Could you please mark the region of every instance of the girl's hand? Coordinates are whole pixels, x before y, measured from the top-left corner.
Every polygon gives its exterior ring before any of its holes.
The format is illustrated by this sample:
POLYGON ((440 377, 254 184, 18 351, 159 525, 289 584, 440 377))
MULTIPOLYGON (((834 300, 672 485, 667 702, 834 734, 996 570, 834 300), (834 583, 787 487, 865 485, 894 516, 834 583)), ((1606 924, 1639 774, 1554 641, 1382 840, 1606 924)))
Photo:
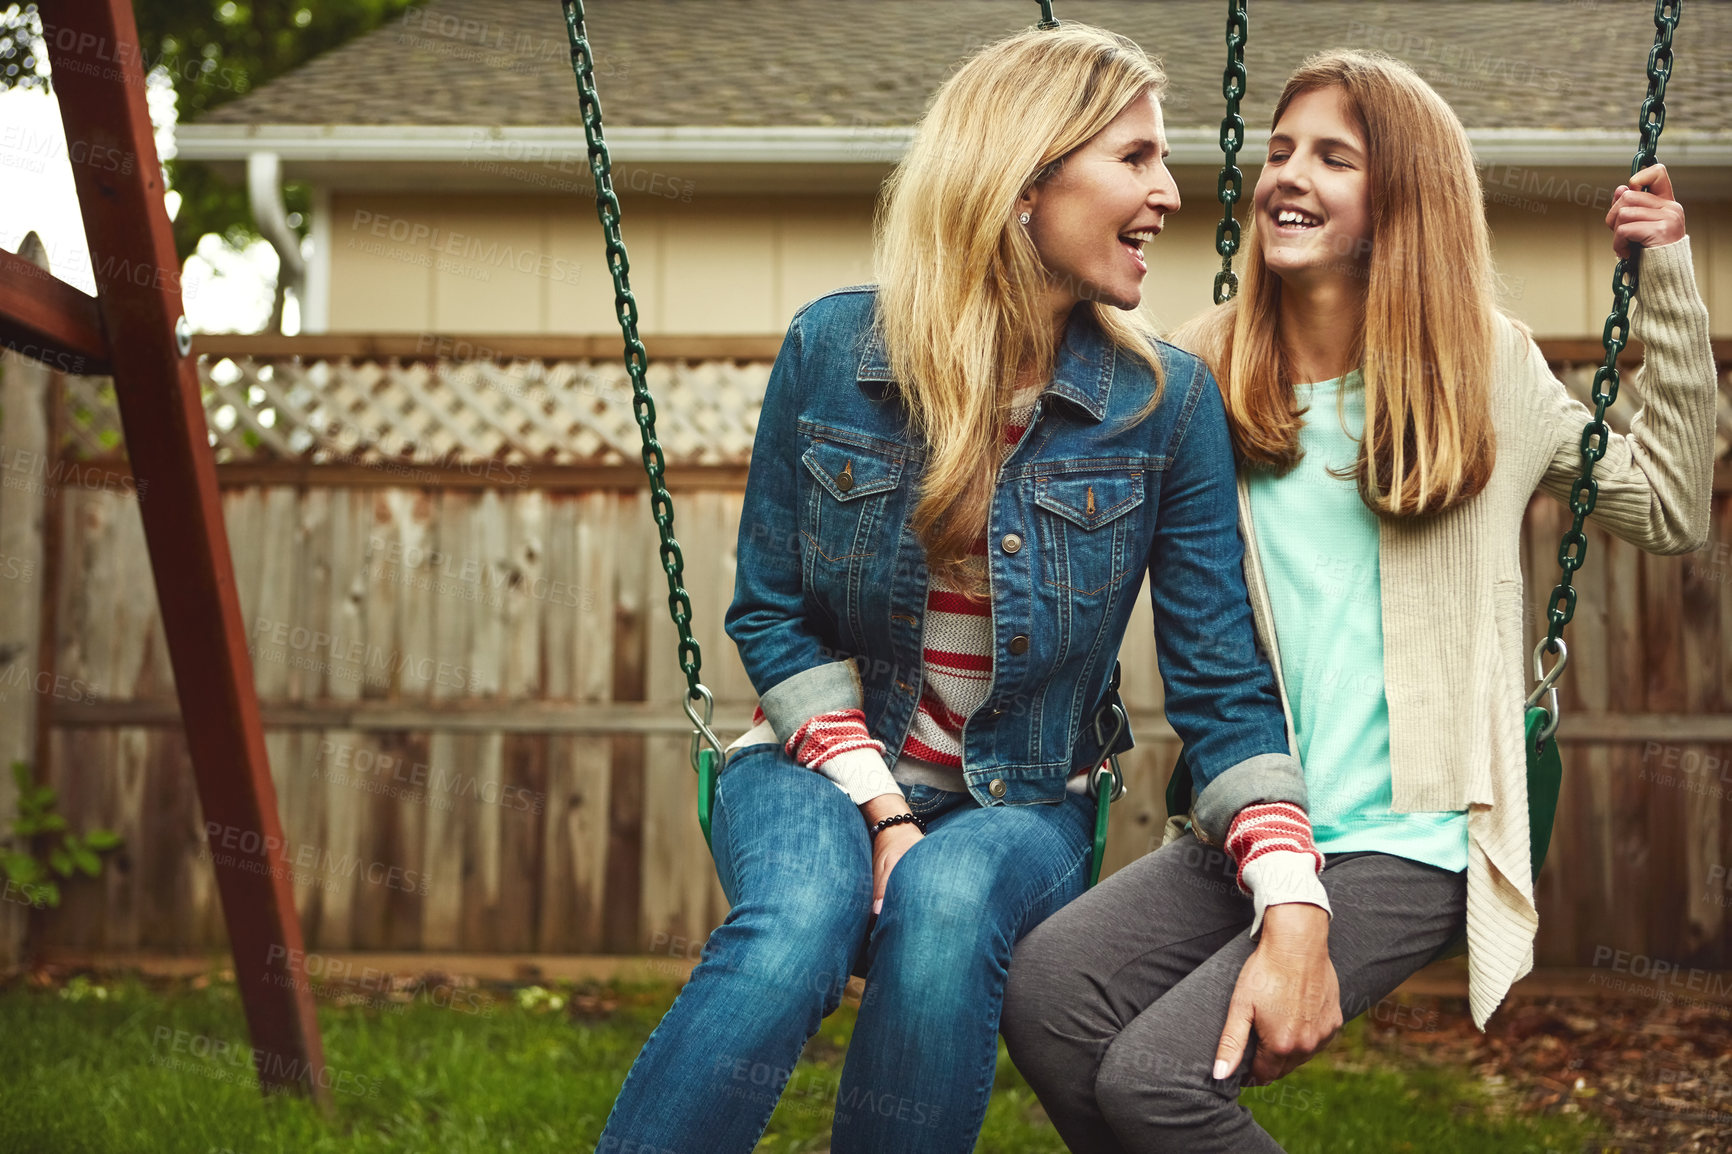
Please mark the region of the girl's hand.
POLYGON ((1629 183, 1616 189, 1612 206, 1605 221, 1614 234, 1613 249, 1619 259, 1627 259, 1631 254, 1633 244, 1648 248, 1664 246, 1683 238, 1685 234, 1685 215, 1682 206, 1675 200, 1669 176, 1664 165, 1655 164, 1636 173, 1629 183))
POLYGON ((1268 1085, 1303 1064, 1332 1041, 1343 1025, 1337 976, 1328 953, 1329 914, 1318 906, 1295 903, 1271 906, 1265 912, 1259 945, 1242 968, 1232 997, 1213 1072, 1217 1080, 1228 1077, 1241 1061, 1254 1026, 1258 1041, 1248 1085, 1268 1085))
MULTIPOLYGON (((890 874, 904 853, 923 837, 918 827, 910 821, 888 827, 879 834, 872 845, 873 867, 873 914, 880 914, 890 874)), ((901 794, 886 794, 875 798, 859 806, 869 826, 884 818, 899 813, 911 812, 901 794)))

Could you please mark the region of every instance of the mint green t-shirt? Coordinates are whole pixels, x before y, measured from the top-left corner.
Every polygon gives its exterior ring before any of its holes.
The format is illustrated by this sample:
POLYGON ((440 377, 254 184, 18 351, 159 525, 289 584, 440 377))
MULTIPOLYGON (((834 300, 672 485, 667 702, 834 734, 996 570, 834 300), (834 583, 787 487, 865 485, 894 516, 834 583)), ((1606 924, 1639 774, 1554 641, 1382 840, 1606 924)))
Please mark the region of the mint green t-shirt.
POLYGON ((1324 852, 1379 851, 1457 872, 1467 867, 1466 812, 1393 813, 1388 711, 1385 694, 1378 521, 1359 496, 1353 471, 1364 426, 1363 380, 1357 370, 1340 379, 1296 387, 1300 406, 1309 408, 1301 434, 1302 461, 1284 476, 1259 469, 1247 483, 1253 524, 1274 618, 1277 645, 1309 797, 1309 813, 1318 847, 1324 852))

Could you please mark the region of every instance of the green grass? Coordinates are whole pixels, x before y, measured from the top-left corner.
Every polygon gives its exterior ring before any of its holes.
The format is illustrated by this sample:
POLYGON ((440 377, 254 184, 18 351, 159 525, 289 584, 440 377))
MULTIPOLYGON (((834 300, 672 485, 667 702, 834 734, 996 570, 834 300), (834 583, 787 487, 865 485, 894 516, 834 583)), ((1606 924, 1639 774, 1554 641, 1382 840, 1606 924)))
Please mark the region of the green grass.
MULTIPOLYGON (((591 1150, 624 1072, 676 990, 670 985, 589 987, 576 1002, 559 1008, 457 991, 455 1007, 419 1001, 397 1009, 320 1004, 326 1059, 336 1081, 337 1120, 327 1124, 303 1099, 259 1096, 252 1080, 240 1007, 232 984, 160 993, 129 980, 106 987, 106 997, 81 984, 68 991, 12 989, 0 993, 0 1045, 11 1076, 0 1082, 0 1151, 22 1154, 320 1154, 569 1152, 591 1150)), ((1368 1048, 1356 1022, 1328 1055, 1273 1087, 1250 1094, 1252 1110, 1291 1153, 1373 1151, 1578 1153, 1601 1131, 1582 1117, 1500 1118, 1474 1078, 1464 1072, 1399 1066, 1368 1048)), ((811 1042, 759 1150, 781 1152, 823 1150, 853 1010, 845 1005, 811 1042)), ((1032 1093, 1001 1051, 998 1080, 978 1150, 1014 1154, 1063 1150, 1032 1093)))
POLYGON ((1607 1130, 1595 1120, 1579 1114, 1544 1117, 1511 1116, 1472 1073, 1459 1069, 1398 1062, 1389 1053, 1369 1048, 1362 1018, 1349 1024, 1328 1052, 1280 1082, 1242 1095, 1261 1124, 1292 1154, 1480 1154, 1575 1154, 1602 1149, 1607 1130))

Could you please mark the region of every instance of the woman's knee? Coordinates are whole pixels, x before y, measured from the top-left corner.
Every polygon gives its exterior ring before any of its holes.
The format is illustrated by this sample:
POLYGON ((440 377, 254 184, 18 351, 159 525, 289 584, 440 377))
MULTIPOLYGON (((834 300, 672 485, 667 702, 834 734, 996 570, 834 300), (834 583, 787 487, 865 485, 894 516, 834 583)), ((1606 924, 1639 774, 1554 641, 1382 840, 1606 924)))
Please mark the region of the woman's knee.
POLYGON ((945 988, 978 989, 987 974, 1001 974, 1008 961, 1011 933, 1003 896, 988 882, 946 869, 904 871, 900 866, 891 876, 874 939, 873 975, 922 987, 936 995, 945 988))
POLYGON ((870 902, 870 889, 795 878, 769 891, 748 896, 730 912, 727 922, 715 932, 705 950, 706 960, 713 955, 719 964, 746 972, 765 983, 839 997, 864 937, 870 902))

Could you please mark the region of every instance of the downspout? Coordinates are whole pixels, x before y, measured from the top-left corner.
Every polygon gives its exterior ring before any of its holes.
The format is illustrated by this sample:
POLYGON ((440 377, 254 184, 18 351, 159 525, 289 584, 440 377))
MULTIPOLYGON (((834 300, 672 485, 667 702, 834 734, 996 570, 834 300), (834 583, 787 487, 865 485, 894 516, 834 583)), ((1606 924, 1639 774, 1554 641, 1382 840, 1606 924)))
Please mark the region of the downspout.
POLYGON ((305 302, 306 266, 300 249, 300 238, 288 224, 286 207, 281 192, 281 165, 279 156, 275 152, 255 151, 247 155, 247 179, 249 202, 255 225, 279 256, 280 268, 271 328, 280 332, 284 289, 292 289, 305 312, 305 302))

